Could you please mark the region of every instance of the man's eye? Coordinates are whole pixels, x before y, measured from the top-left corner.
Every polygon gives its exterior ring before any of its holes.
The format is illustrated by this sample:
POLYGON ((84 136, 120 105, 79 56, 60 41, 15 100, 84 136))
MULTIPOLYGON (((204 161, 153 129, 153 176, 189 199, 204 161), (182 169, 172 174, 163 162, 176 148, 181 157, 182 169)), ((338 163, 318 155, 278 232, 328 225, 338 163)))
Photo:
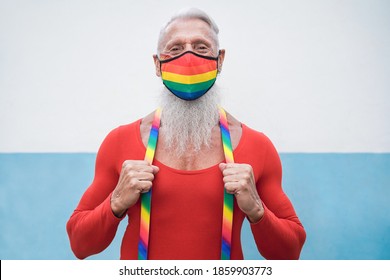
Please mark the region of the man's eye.
POLYGON ((197 47, 196 45, 196 50, 199 52, 204 53, 209 51, 209 48, 207 46, 203 45, 198 45, 197 47))
POLYGON ((179 46, 175 46, 171 48, 170 48, 169 52, 172 54, 177 54, 181 52, 181 48, 179 46))

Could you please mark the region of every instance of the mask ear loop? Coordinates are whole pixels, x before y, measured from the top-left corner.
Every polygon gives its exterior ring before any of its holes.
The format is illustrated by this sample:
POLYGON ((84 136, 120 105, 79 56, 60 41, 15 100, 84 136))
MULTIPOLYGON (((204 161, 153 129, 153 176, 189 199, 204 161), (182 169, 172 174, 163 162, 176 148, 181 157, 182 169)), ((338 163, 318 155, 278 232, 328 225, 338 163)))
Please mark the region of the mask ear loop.
POLYGON ((217 60, 217 74, 220 74, 222 70, 222 64, 220 68, 219 58, 220 59, 221 50, 218 51, 217 60))
POLYGON ((162 65, 161 60, 159 56, 157 56, 157 58, 159 62, 160 77, 161 79, 162 77, 162 72, 161 67, 162 65))

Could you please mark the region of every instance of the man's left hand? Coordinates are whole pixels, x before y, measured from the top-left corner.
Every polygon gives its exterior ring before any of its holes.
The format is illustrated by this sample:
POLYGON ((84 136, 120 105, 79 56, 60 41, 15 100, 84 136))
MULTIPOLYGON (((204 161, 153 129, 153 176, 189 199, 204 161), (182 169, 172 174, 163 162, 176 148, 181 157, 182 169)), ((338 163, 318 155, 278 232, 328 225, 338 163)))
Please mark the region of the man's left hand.
POLYGON ((262 217, 264 213, 264 209, 260 198, 256 189, 256 185, 253 172, 252 166, 248 164, 228 163, 221 163, 219 166, 222 172, 223 176, 224 186, 227 192, 234 195, 236 199, 238 205, 241 210, 245 213, 248 218, 250 222, 255 223, 259 221, 262 217))

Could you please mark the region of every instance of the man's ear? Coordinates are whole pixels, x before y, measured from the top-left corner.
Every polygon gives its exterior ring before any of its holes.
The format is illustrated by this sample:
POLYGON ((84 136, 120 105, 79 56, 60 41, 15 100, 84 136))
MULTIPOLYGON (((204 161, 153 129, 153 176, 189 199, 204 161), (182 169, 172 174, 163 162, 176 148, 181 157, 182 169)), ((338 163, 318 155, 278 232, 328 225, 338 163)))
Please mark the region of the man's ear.
POLYGON ((225 49, 221 49, 219 52, 218 61, 218 72, 219 74, 222 70, 222 66, 224 61, 225 53, 225 49))
POLYGON ((161 73, 160 62, 157 55, 156 54, 154 55, 153 56, 155 67, 156 75, 159 77, 161 77, 161 73))

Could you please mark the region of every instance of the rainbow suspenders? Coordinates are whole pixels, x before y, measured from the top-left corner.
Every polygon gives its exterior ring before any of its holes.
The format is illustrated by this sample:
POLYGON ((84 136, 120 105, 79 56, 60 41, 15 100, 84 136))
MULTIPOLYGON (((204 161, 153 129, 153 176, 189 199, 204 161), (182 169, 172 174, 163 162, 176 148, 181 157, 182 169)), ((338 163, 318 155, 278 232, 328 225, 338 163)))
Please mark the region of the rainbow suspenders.
MULTIPOLYGON (((151 195, 153 191, 150 191, 141 195, 141 209, 140 230, 140 234, 138 248, 138 260, 144 260, 148 259, 149 232, 150 226, 151 195)), ((226 260, 230 259, 231 249, 232 228, 233 218, 233 195, 228 193, 224 190, 223 216, 222 229, 221 259, 226 260)), ((219 107, 221 137, 226 163, 234 163, 233 152, 230 135, 226 114, 223 108, 219 107)), ((155 114, 151 129, 146 152, 145 159, 148 163, 152 164, 156 148, 160 124, 161 110, 159 107, 155 112, 155 114)))

